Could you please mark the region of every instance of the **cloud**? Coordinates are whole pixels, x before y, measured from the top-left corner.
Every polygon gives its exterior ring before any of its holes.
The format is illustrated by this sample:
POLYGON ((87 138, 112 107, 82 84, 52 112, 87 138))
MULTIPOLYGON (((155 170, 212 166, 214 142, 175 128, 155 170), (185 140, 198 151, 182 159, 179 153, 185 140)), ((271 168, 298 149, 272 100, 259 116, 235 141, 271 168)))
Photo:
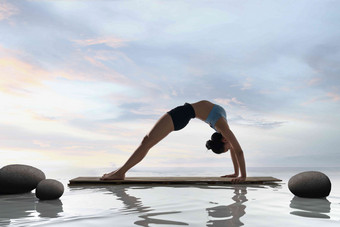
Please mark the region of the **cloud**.
MULTIPOLYGON (((249 29, 255 25, 248 20, 242 29, 236 12, 230 11, 226 14, 215 6, 193 8, 188 15, 183 14, 175 16, 165 10, 164 6, 158 5, 161 9, 153 7, 149 8, 145 6, 144 11, 136 9, 129 4, 117 3, 121 5, 121 11, 109 4, 81 4, 78 10, 96 15, 96 23, 91 23, 88 18, 74 19, 72 7, 61 4, 40 4, 33 2, 32 4, 24 3, 17 5, 26 8, 25 14, 20 16, 33 26, 34 32, 24 30, 28 36, 27 40, 16 42, 29 54, 31 58, 38 59, 37 63, 53 71, 61 67, 69 79, 87 80, 91 81, 100 80, 128 85, 144 94, 145 100, 156 96, 163 100, 181 97, 193 100, 209 98, 235 98, 249 108, 265 108, 265 104, 273 108, 275 102, 283 106, 285 98, 280 99, 269 97, 258 92, 263 86, 276 87, 276 80, 268 81, 266 75, 259 79, 258 71, 250 71, 255 77, 243 76, 239 74, 247 75, 246 71, 239 69, 246 68, 259 67, 276 60, 279 53, 272 50, 279 50, 280 44, 258 40, 260 44, 254 45, 249 39, 254 36, 249 29), (161 19, 156 23, 147 15, 149 11, 155 12, 154 17, 161 19), (191 23, 199 26, 193 26, 189 33, 188 28, 191 23), (227 43, 236 43, 239 48, 235 49, 233 45, 227 43), (260 99, 264 105, 255 105, 260 99), (234 29, 233 36, 229 34, 230 29, 234 29), (200 74, 192 75, 193 69, 200 74), (38 9, 39 14, 32 14, 38 9), (169 34, 177 34, 171 38, 169 34), (40 45, 31 45, 38 42, 40 45), (137 24, 141 29, 136 29, 137 24)), ((173 12, 177 9, 183 11, 191 5, 176 3, 173 12)), ((17 39, 18 31, 14 30, 13 34, 8 36, 7 40, 17 39)), ((271 28, 272 24, 265 24, 266 28, 271 28)), ((239 6, 236 4, 232 6, 237 10, 239 6)), ((244 9, 252 12, 248 6, 244 9)), ((254 22, 262 22, 261 18, 254 22)), ((271 36, 265 36, 266 41, 271 36)))
MULTIPOLYGON (((338 39, 330 39, 329 41, 322 44, 317 45, 311 49, 309 53, 305 56, 306 63, 313 69, 314 73, 314 77, 308 83, 308 85, 314 87, 315 89, 319 89, 323 91, 323 94, 321 98, 317 98, 323 100, 327 99, 331 101, 338 101, 338 93, 340 89, 340 47, 338 39)), ((340 37, 340 33, 338 37, 340 37)))
POLYGON ((40 147, 45 148, 50 147, 50 143, 42 141, 34 140, 33 139, 33 144, 39 145, 40 147))
MULTIPOLYGON (((13 52, 19 50, 19 53, 12 53, 11 57, 20 61, 25 62, 35 67, 65 78, 76 80, 94 81, 100 79, 104 81, 130 83, 122 74, 115 70, 114 63, 119 61, 123 62, 128 60, 124 54, 118 51, 108 54, 113 47, 116 48, 126 45, 126 41, 112 37, 108 35, 101 36, 93 33, 94 27, 74 17, 65 12, 61 14, 62 9, 51 2, 36 2, 18 1, 15 6, 22 12, 12 20, 17 26, 12 26, 4 22, 0 24, 0 29, 9 31, 2 35, 1 40, 3 47, 13 52), (94 37, 92 36, 100 37, 93 39, 84 39, 84 37, 94 37), (21 36, 25 33, 25 37, 21 36)), ((119 71, 122 68, 118 66, 119 71)))
POLYGON ((239 105, 243 105, 243 103, 239 101, 236 97, 234 97, 230 99, 215 99, 216 102, 220 104, 229 106, 233 104, 239 105))
POLYGON ((109 47, 113 48, 117 48, 125 46, 127 41, 125 40, 120 39, 112 37, 106 38, 102 37, 102 38, 91 39, 79 40, 74 40, 74 42, 80 45, 85 46, 90 46, 103 44, 109 47))
POLYGON ((329 92, 325 93, 322 93, 322 95, 319 95, 309 99, 301 104, 304 106, 307 106, 312 104, 315 105, 317 103, 323 103, 325 104, 331 102, 336 103, 340 101, 340 94, 335 92, 329 92))
POLYGON ((0 21, 3 20, 9 19, 11 16, 19 13, 19 9, 13 5, 6 1, 1 1, 0 4, 0 21))
POLYGON ((312 86, 316 85, 320 83, 321 79, 320 77, 316 77, 311 79, 307 82, 308 86, 312 86))
MULTIPOLYGON (((66 78, 69 82, 74 81, 95 81, 96 78, 90 76, 85 72, 75 72, 70 68, 62 69, 58 69, 54 70, 47 67, 42 67, 40 64, 32 63, 32 59, 28 58, 25 52, 19 51, 15 51, 5 48, 0 45, 0 91, 6 93, 14 95, 23 95, 32 94, 32 90, 37 89, 33 92, 38 92, 37 88, 38 89, 44 89, 46 86, 46 82, 54 82, 58 83, 57 79, 66 78)), ((114 78, 114 73, 111 71, 110 77, 102 79, 108 81, 112 78, 114 78)), ((117 77, 121 77, 118 74, 117 77)))
POLYGON ((0 91, 7 93, 18 94, 22 94, 29 93, 29 86, 42 86, 41 81, 49 79, 49 73, 44 70, 33 65, 15 58, 11 57, 0 57, 0 91))
POLYGON ((240 115, 234 115, 227 120, 231 122, 234 124, 238 124, 240 125, 253 127, 265 129, 270 129, 277 128, 283 126, 283 125, 288 122, 282 121, 272 121, 264 119, 251 117, 244 117, 240 115))
POLYGON ((136 67, 133 61, 131 61, 127 55, 120 51, 114 51, 93 46, 83 47, 74 52, 72 57, 73 61, 68 64, 64 66, 65 70, 70 72, 71 77, 69 79, 74 79, 92 81, 103 81, 107 82, 120 84, 125 85, 133 85, 134 81, 128 76, 132 74, 136 71, 136 67))
POLYGON ((332 101, 336 102, 340 101, 340 94, 330 92, 326 94, 328 95, 327 96, 331 98, 332 101))
POLYGON ((76 130, 69 127, 64 132, 55 128, 50 131, 41 131, 34 129, 28 129, 24 127, 16 126, 8 124, 1 124, 0 132, 4 140, 1 145, 1 149, 6 150, 26 150, 24 149, 46 152, 46 150, 64 155, 68 153, 75 153, 80 152, 84 155, 90 153, 97 148, 98 150, 105 151, 110 151, 113 147, 115 143, 115 138, 106 136, 92 136, 95 134, 90 135, 91 133, 82 130, 82 133, 74 134, 71 132, 72 130, 80 132, 81 130, 76 130), (88 136, 84 135, 88 133, 88 136))
MULTIPOLYGON (((54 153, 60 150, 87 155, 89 150, 100 149, 104 152, 117 151, 126 146, 169 109, 184 103, 207 99, 225 106, 230 121, 246 131, 269 133, 276 131, 291 131, 293 137, 297 131, 286 119, 292 116, 306 120, 325 119, 323 113, 330 113, 327 120, 334 120, 339 109, 340 73, 339 22, 338 1, 300 1, 291 5, 281 1, 266 1, 260 5, 249 1, 207 4, 203 1, 195 2, 194 6, 188 2, 178 1, 165 2, 149 1, 142 5, 127 1, 103 1, 99 2, 83 1, 14 1, 13 6, 6 2, 0 4, 0 23, 1 35, 0 58, 0 97, 7 109, 1 113, 2 123, 9 122, 13 127, 21 125, 21 130, 7 128, 12 140, 5 141, 6 146, 19 149, 45 149, 54 153)), ((305 136, 300 141, 309 141, 305 136)), ((259 145, 257 150, 266 149, 259 145)), ((312 129, 318 131, 319 125, 312 129)))

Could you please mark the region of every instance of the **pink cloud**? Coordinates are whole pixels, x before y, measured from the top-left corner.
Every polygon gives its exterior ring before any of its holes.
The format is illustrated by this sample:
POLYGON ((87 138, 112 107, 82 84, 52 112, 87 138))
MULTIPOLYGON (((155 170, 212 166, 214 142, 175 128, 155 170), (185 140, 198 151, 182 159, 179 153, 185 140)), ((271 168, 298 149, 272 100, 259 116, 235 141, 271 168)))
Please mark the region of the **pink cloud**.
POLYGON ((329 92, 328 94, 327 92, 327 97, 331 98, 331 100, 335 102, 340 101, 340 95, 333 92, 329 92))
POLYGON ((50 81, 59 78, 65 78, 69 80, 77 80, 86 81, 103 80, 127 83, 125 77, 119 73, 105 66, 102 62, 106 56, 99 53, 93 55, 95 56, 80 56, 79 59, 83 58, 83 61, 89 62, 97 68, 101 69, 101 77, 93 76, 92 71, 87 70, 78 70, 75 65, 62 69, 55 69, 57 70, 46 69, 28 61, 24 60, 25 53, 21 51, 8 49, 0 45, 0 92, 1 92, 13 95, 24 95, 28 93, 31 88, 43 87, 45 81, 50 81))
POLYGON ((311 86, 318 84, 321 80, 321 78, 316 78, 318 77, 314 78, 308 81, 307 83, 310 87, 311 86))
POLYGON ((89 46, 93 45, 104 44, 110 47, 114 48, 123 47, 121 46, 126 46, 126 40, 124 40, 112 37, 107 37, 109 38, 100 38, 92 39, 78 40, 74 40, 74 42, 80 45, 85 46, 89 46))
POLYGON ((41 81, 47 79, 49 76, 48 72, 45 71, 28 63, 12 57, 0 57, 0 91, 7 93, 16 93, 16 94, 24 92, 28 86, 40 86, 42 85, 41 81))
POLYGON ((245 82, 243 84, 241 90, 247 90, 251 88, 252 86, 252 82, 251 84, 252 79, 251 78, 247 78, 245 82))
POLYGON ((10 18, 11 16, 17 14, 19 11, 16 7, 9 3, 5 1, 1 2, 0 3, 0 21, 3 20, 10 18))
POLYGON ((305 101, 307 102, 302 103, 302 105, 307 105, 318 102, 327 102, 331 101, 336 102, 340 101, 340 95, 334 92, 329 92, 325 95, 321 96, 312 98, 312 99, 305 101))
POLYGON ((223 105, 227 105, 229 106, 233 104, 242 105, 244 104, 235 97, 234 97, 230 99, 215 99, 216 102, 223 105))

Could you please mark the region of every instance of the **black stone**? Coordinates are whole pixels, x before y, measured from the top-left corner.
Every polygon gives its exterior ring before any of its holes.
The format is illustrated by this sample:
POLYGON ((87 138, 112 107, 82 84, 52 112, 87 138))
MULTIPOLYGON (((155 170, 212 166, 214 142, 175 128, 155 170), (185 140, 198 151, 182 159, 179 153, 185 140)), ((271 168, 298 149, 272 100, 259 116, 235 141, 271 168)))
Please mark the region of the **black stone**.
POLYGON ((40 181, 46 178, 44 173, 40 170, 34 167, 27 165, 15 164, 13 165, 8 165, 0 169, 0 194, 9 194, 24 193, 29 192, 36 188, 36 187, 40 181))
POLYGON ((36 189, 36 197, 40 199, 41 200, 52 200, 60 198, 64 192, 64 187, 62 183, 56 180, 52 179, 44 179, 46 180, 42 180, 38 185, 36 189))
POLYGON ((298 174, 291 177, 288 183, 288 187, 291 192, 295 195, 299 197, 310 198, 321 198, 326 197, 330 194, 331 188, 331 182, 329 178, 324 174, 320 172, 314 171, 306 171, 308 172, 303 172, 298 174))

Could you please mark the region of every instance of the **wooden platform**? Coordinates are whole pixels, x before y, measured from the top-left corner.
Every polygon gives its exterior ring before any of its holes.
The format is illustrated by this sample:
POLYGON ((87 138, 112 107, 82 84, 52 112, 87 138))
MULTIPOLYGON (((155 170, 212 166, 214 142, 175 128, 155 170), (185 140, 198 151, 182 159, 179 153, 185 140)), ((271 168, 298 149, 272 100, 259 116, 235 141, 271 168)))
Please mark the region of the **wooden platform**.
MULTIPOLYGON (((231 184, 231 178, 213 177, 126 177, 125 180, 102 180, 98 177, 79 177, 69 181, 69 186, 98 185, 112 185, 129 184, 133 185, 134 184, 187 184, 191 185, 195 184, 214 185, 220 185, 231 184)), ((265 184, 279 182, 282 180, 276 178, 270 177, 247 177, 245 182, 240 183, 243 184, 265 184)))

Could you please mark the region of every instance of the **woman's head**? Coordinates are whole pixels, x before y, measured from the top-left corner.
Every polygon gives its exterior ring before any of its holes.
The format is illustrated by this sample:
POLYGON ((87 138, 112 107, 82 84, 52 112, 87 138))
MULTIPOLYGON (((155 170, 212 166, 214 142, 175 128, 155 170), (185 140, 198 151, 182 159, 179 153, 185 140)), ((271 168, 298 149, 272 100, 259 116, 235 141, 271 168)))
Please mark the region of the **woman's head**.
POLYGON ((223 140, 223 137, 221 133, 216 132, 212 134, 211 139, 206 142, 206 147, 207 149, 211 149, 214 153, 219 154, 224 153, 226 151, 225 147, 225 143, 221 140, 223 140))

